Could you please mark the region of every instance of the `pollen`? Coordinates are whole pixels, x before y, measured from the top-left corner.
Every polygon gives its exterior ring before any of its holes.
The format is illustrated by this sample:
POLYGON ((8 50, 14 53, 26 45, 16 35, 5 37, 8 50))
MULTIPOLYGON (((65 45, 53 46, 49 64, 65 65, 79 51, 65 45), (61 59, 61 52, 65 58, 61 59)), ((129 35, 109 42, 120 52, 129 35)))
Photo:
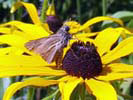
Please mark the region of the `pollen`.
POLYGON ((92 78, 99 75, 102 71, 102 64, 101 59, 97 51, 95 46, 93 45, 95 44, 90 44, 88 41, 86 44, 82 42, 76 42, 74 43, 73 43, 71 47, 67 52, 63 60, 62 65, 63 70, 64 70, 69 74, 73 76, 82 77, 83 79, 88 78, 86 79, 92 78))

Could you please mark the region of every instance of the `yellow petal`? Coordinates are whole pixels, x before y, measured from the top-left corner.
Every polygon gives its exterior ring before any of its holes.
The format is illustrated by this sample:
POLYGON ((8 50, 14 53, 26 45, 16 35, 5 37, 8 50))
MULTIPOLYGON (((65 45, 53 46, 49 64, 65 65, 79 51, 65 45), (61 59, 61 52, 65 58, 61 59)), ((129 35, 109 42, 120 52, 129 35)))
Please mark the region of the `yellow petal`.
POLYGON ((14 94, 14 93, 22 88, 23 88, 27 86, 38 86, 45 87, 51 85, 58 84, 58 81, 54 80, 45 80, 42 78, 31 78, 30 80, 26 80, 23 82, 17 82, 8 87, 4 95, 3 100, 10 100, 11 98, 14 94))
POLYGON ((75 36, 75 38, 88 37, 92 37, 97 35, 99 33, 97 32, 93 33, 82 33, 80 34, 81 33, 78 34, 73 35, 75 36))
POLYGON ((116 18, 109 17, 105 16, 100 16, 102 17, 98 17, 92 18, 92 19, 88 21, 80 27, 79 31, 83 30, 92 25, 99 22, 106 20, 110 20, 115 22, 121 25, 122 27, 123 25, 123 23, 120 19, 116 18))
POLYGON ((10 28, 11 30, 10 34, 22 34, 20 33, 16 33, 15 30, 17 28, 22 31, 22 32, 25 36, 26 38, 26 34, 28 38, 31 38, 31 40, 40 38, 44 37, 49 36, 49 34, 43 27, 39 25, 29 24, 17 21, 12 21, 4 24, 2 24, 0 26, 1 26, 0 29, 4 27, 11 26, 10 28))
MULTIPOLYGON (((21 51, 28 53, 32 55, 37 55, 33 53, 26 49, 25 46, 26 43, 30 41, 29 40, 23 37, 17 35, 11 34, 7 35, 4 35, 0 36, 0 44, 7 44, 16 48, 18 48, 18 50, 19 52, 21 48, 21 51)), ((17 51, 17 50, 16 49, 16 51, 17 51)))
POLYGON ((127 37, 127 35, 133 35, 128 29, 121 27, 115 29, 120 32, 121 32, 121 35, 123 39, 127 37))
POLYGON ((7 47, 5 48, 0 48, 0 56, 3 55, 11 55, 9 54, 17 55, 21 55, 25 52, 27 51, 24 51, 15 47, 7 47))
POLYGON ((78 22, 74 21, 67 21, 63 24, 69 26, 70 28, 69 32, 70 34, 77 33, 79 31, 80 25, 78 22))
POLYGON ((63 89, 65 85, 65 82, 61 82, 57 85, 59 85, 59 88, 61 95, 62 100, 64 100, 64 90, 63 89))
POLYGON ((21 49, 23 48, 13 47, 10 46, 5 48, 0 48, 0 56, 7 55, 20 55, 27 54, 28 56, 28 54, 33 56, 37 56, 38 55, 34 53, 29 51, 25 48, 21 49))
POLYGON ((18 2, 13 5, 15 6, 12 6, 11 11, 11 13, 15 12, 19 7, 24 6, 29 14, 33 22, 33 23, 41 25, 40 19, 39 19, 36 7, 31 3, 19 2, 18 2))
POLYGON ((128 55, 133 52, 133 37, 130 37, 126 39, 121 42, 111 51, 104 56, 103 55, 102 60, 103 64, 106 64, 111 62, 112 61, 124 56, 128 55))
POLYGON ((4 27, 0 27, 0 33, 4 34, 5 35, 14 34, 24 38, 30 40, 33 38, 34 40, 34 36, 27 34, 23 33, 25 32, 20 31, 15 28, 11 27, 11 28, 4 27))
POLYGON ((112 63, 114 64, 110 64, 106 67, 103 68, 105 68, 105 72, 104 70, 105 74, 99 75, 101 76, 96 77, 97 79, 106 81, 119 80, 125 78, 133 78, 133 65, 124 64, 120 63, 112 63), (107 72, 106 70, 107 68, 107 72))
POLYGON ((114 29, 118 31, 119 31, 123 34, 126 34, 133 35, 128 29, 121 27, 117 28, 114 29))
POLYGON ((71 79, 73 77, 69 75, 68 75, 66 76, 65 76, 59 79, 59 81, 67 81, 71 79))
POLYGON ((100 32, 99 33, 96 38, 95 41, 96 46, 98 51, 101 56, 105 53, 109 51, 112 46, 118 39, 120 35, 120 32, 119 32, 112 28, 108 28, 100 32))
POLYGON ((1 36, 0 37, 0 43, 5 43, 12 46, 20 48, 24 48, 25 43, 29 41, 19 36, 15 35, 3 35, 1 36))
POLYGON ((124 73, 117 73, 113 72, 115 73, 111 72, 113 73, 109 73, 105 75, 102 75, 95 78, 102 81, 107 81, 120 80, 126 78, 133 78, 133 72, 129 73, 130 72, 124 73))
POLYGON ((54 3, 53 3, 49 5, 47 10, 46 13, 47 16, 56 16, 54 3))
POLYGON ((81 78, 71 77, 71 79, 66 82, 68 83, 65 83, 62 85, 61 84, 60 87, 61 89, 60 90, 62 91, 63 95, 62 93, 63 97, 62 95, 63 99, 64 100, 69 100, 71 95, 73 91, 76 87, 82 80, 81 78), (63 86, 62 88, 61 85, 62 87, 63 86))
POLYGON ((62 96, 62 100, 64 100, 64 90, 65 82, 67 82, 67 81, 72 79, 72 76, 68 75, 66 76, 65 76, 59 79, 60 83, 59 84, 59 88, 62 95, 60 96, 62 96))
POLYGON ((33 53, 28 50, 24 47, 25 43, 29 41, 28 40, 16 35, 4 35, 0 36, 0 44, 7 44, 11 46, 7 48, 1 48, 1 52, 4 52, 1 54, 0 55, 2 55, 3 53, 6 54, 13 54, 20 55, 24 53, 24 52, 29 54, 32 55, 37 55, 33 53))
POLYGON ((70 39, 68 46, 65 48, 64 49, 63 56, 65 56, 66 52, 69 50, 73 43, 77 41, 78 40, 73 40, 75 39, 71 40, 70 39))
POLYGON ((93 94, 94 95, 96 96, 97 100, 117 100, 117 95, 115 89, 107 82, 99 81, 92 79, 88 80, 85 80, 86 85, 89 87, 93 94))
POLYGON ((4 27, 0 27, 0 33, 5 34, 11 34, 11 29, 9 28, 4 27))
POLYGON ((114 64, 109 64, 108 66, 112 72, 117 72, 121 73, 119 72, 123 73, 126 72, 124 73, 129 72, 133 72, 133 65, 131 65, 120 63, 112 63, 114 64))
POLYGON ((36 76, 34 75, 41 76, 61 76, 66 75, 66 72, 62 70, 55 70, 49 67, 45 67, 47 66, 51 66, 47 64, 48 65, 42 66, 25 66, 27 67, 23 66, 2 66, 1 64, 0 76, 1 78, 4 77, 20 76, 23 76, 21 75, 26 76, 36 76))
POLYGON ((21 66, 19 67, 28 66, 45 66, 47 63, 39 56, 32 56, 18 55, 1 55, 0 58, 0 65, 3 66, 21 66))

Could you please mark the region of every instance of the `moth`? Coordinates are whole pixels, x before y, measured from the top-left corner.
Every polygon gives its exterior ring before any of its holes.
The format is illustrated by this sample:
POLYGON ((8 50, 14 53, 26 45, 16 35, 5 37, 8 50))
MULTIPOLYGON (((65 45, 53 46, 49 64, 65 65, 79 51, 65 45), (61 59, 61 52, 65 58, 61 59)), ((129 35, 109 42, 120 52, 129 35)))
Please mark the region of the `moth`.
POLYGON ((25 46, 27 49, 31 51, 31 50, 35 52, 36 53, 41 55, 43 59, 49 63, 52 63, 54 60, 58 66, 61 63, 63 54, 63 49, 67 46, 68 42, 72 37, 72 35, 68 32, 70 28, 68 28, 70 27, 65 25, 63 26, 54 34, 47 37, 39 38, 41 39, 32 40, 26 43, 25 46))

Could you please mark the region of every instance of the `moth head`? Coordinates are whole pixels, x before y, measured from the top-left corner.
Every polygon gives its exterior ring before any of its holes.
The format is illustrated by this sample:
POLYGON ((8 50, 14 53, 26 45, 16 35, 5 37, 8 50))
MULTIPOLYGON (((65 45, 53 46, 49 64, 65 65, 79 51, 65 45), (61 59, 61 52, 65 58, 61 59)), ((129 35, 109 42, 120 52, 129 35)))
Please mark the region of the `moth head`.
POLYGON ((64 26, 64 30, 68 32, 70 29, 70 27, 68 26, 64 26))

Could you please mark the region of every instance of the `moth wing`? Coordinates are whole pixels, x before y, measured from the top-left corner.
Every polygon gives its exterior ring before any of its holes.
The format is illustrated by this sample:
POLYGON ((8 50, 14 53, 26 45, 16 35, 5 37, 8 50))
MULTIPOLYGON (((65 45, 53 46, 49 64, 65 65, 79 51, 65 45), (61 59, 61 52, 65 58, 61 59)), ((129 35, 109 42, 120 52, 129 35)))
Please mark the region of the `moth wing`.
POLYGON ((25 46, 28 50, 32 50, 37 53, 39 53, 43 51, 44 47, 46 48, 50 47, 48 46, 51 45, 58 40, 55 38, 59 37, 57 34, 57 37, 55 33, 54 35, 52 35, 48 37, 40 38, 41 39, 32 40, 26 43, 25 46))
POLYGON ((49 38, 39 38, 41 39, 33 40, 32 40, 26 43, 25 46, 28 50, 34 50, 32 49, 36 48, 40 45, 41 45, 44 40, 44 42, 49 38))
MULTIPOLYGON (((52 46, 48 48, 50 49, 44 50, 45 51, 41 54, 43 58, 44 59, 49 63, 53 62, 51 61, 56 61, 57 59, 56 60, 57 57, 56 56, 58 55, 59 51, 62 51, 63 48, 62 47, 61 41, 57 41, 57 42, 49 46, 52 46)), ((60 53, 61 53, 62 52, 60 52, 60 53)))
POLYGON ((38 54, 40 54, 44 60, 45 60, 49 63, 51 63, 53 61, 56 54, 59 49, 61 49, 62 44, 61 46, 62 37, 59 36, 55 34, 56 35, 53 35, 47 38, 42 38, 35 40, 29 41, 31 42, 26 43, 26 45, 25 45, 27 49, 32 50, 38 54))

